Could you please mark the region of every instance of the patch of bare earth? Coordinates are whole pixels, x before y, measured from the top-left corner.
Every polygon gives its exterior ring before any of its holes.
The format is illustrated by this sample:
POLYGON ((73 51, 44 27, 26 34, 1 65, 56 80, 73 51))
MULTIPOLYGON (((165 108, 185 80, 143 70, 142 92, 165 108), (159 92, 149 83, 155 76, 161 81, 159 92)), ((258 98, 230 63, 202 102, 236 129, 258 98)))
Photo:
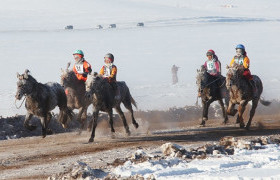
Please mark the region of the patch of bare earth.
MULTIPOLYGON (((110 129, 107 121, 102 121, 98 124, 97 131, 97 136, 94 143, 86 144, 91 133, 85 131, 80 135, 74 132, 50 135, 43 139, 40 136, 0 141, 0 179, 45 179, 54 174, 66 171, 69 166, 78 161, 83 161, 93 168, 106 170, 106 165, 112 163, 118 158, 125 158, 132 152, 139 148, 148 149, 157 148, 166 142, 170 142, 185 145, 200 145, 208 142, 219 141, 221 137, 228 136, 241 137, 272 136, 280 134, 280 115, 259 115, 255 117, 250 131, 240 129, 238 124, 235 124, 235 119, 231 118, 227 125, 222 125, 222 118, 212 119, 206 122, 206 127, 198 127, 199 121, 194 119, 184 120, 185 115, 180 118, 175 118, 164 116, 157 114, 150 115, 148 119, 139 113, 136 116, 140 126, 137 130, 130 124, 130 129, 132 133, 131 137, 126 137, 122 124, 118 119, 115 124, 116 134, 114 140, 110 135, 110 129)), ((131 124, 129 118, 128 123, 131 124)))

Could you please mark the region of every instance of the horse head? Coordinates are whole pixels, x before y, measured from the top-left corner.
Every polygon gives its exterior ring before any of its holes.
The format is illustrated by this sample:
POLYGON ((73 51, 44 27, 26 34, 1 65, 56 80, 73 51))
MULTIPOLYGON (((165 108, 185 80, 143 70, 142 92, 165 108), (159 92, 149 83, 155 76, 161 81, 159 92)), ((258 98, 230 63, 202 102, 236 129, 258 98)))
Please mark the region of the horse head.
POLYGON ((226 69, 228 70, 226 76, 226 86, 228 90, 233 82, 235 84, 238 83, 240 79, 241 79, 244 72, 244 66, 242 65, 236 64, 238 63, 233 63, 233 65, 232 66, 228 66, 227 64, 226 69))
POLYGON ((34 86, 34 84, 36 81, 30 74, 30 72, 27 68, 24 73, 20 75, 21 74, 17 73, 17 79, 18 77, 17 86, 17 91, 15 97, 16 99, 20 100, 24 95, 28 95, 31 94, 34 86))
POLYGON ((101 85, 103 81, 103 77, 96 72, 93 73, 95 74, 89 74, 85 83, 86 87, 86 92, 85 96, 88 98, 91 98, 94 94, 98 92, 98 91, 101 87, 99 86, 101 85))
POLYGON ((196 83, 198 87, 199 90, 201 90, 201 85, 204 81, 206 79, 205 76, 207 75, 206 71, 207 73, 205 66, 203 65, 199 68, 201 69, 197 69, 196 83))
POLYGON ((70 71, 69 68, 71 64, 70 62, 66 64, 68 65, 67 66, 65 70, 61 68, 61 73, 62 71, 61 78, 61 85, 64 87, 68 87, 72 85, 73 83, 73 81, 77 79, 73 71, 70 71))

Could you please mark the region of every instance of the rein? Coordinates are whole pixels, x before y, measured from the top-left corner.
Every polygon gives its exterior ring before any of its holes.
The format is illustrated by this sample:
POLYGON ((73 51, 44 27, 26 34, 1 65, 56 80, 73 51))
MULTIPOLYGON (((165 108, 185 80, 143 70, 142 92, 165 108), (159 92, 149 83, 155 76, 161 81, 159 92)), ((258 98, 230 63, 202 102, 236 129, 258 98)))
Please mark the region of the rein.
POLYGON ((18 109, 20 109, 26 99, 26 96, 25 96, 22 102, 19 107, 16 105, 17 98, 16 100, 15 98, 15 102, 13 103, 15 103, 15 107, 18 109))

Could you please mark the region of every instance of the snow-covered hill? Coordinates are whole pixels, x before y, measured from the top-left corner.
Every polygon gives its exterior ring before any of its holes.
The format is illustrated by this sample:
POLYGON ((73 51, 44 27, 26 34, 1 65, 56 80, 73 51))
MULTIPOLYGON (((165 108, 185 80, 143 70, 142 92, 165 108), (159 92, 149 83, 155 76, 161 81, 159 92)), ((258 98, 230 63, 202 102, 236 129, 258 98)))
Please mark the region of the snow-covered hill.
POLYGON ((118 68, 118 80, 126 81, 138 103, 140 109, 146 110, 151 109, 165 109, 175 106, 193 105, 196 99, 196 87, 195 82, 196 70, 205 60, 205 54, 208 49, 214 49, 222 63, 224 75, 225 67, 230 61, 235 52, 235 45, 242 42, 247 48, 248 55, 251 60, 251 69, 254 74, 258 74, 262 78, 264 85, 264 97, 269 98, 279 98, 280 85, 278 52, 279 46, 278 40, 280 27, 280 15, 279 11, 280 3, 275 0, 266 1, 258 0, 214 0, 210 2, 206 0, 157 0, 153 1, 143 0, 58 0, 2 0, 0 8, 0 33, 1 73, 0 80, 0 115, 7 116, 26 113, 24 108, 17 110, 14 105, 14 97, 16 89, 16 72, 22 73, 27 67, 39 82, 60 81, 60 68, 65 68, 68 61, 73 63, 72 52, 77 49, 84 50, 86 59, 92 64, 94 71, 99 71, 103 63, 103 55, 111 51, 116 57, 115 63, 118 68), (171 86, 171 67, 174 63, 179 67, 179 85, 171 86), (117 23, 117 29, 107 29, 110 23, 117 23), (70 24, 74 25, 74 30, 66 31, 64 27, 70 24), (136 27, 137 22, 145 22, 145 27, 136 27), (105 29, 94 29, 99 23, 105 29))

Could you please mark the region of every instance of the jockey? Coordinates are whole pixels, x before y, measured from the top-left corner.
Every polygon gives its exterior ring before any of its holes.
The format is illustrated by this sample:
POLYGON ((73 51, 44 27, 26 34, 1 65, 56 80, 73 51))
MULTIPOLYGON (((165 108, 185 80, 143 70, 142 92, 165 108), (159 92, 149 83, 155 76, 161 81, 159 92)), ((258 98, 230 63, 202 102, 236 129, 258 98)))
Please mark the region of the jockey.
POLYGON ((115 93, 115 98, 118 99, 120 94, 116 83, 117 69, 117 67, 113 64, 114 60, 114 58, 113 54, 109 53, 107 53, 104 58, 105 65, 102 67, 99 73, 100 74, 107 80, 112 87, 115 93))
MULTIPOLYGON (((214 50, 211 49, 206 52, 207 59, 204 64, 204 66, 207 72, 210 76, 207 78, 206 82, 211 83, 215 83, 217 87, 220 85, 221 68, 221 64, 216 55, 214 51, 214 50)), ((201 84, 201 91, 205 88, 206 85, 205 84, 201 84)), ((199 97, 201 96, 201 92, 200 91, 199 93, 199 97)))
POLYGON ((206 54, 207 58, 206 63, 205 61, 204 66, 208 73, 212 76, 216 78, 216 79, 220 77, 221 73, 221 64, 219 60, 218 59, 218 58, 215 53, 211 48, 210 50, 208 50, 206 54))
POLYGON ((252 77, 251 73, 249 69, 250 63, 249 57, 248 59, 247 54, 245 50, 245 46, 241 44, 238 44, 236 47, 236 54, 233 58, 230 63, 230 67, 231 66, 235 63, 241 65, 243 65, 244 69, 244 71, 243 75, 248 81, 253 89, 253 96, 256 97, 257 95, 256 91, 257 91, 256 85, 254 80, 253 79, 253 75, 252 77))
POLYGON ((73 54, 75 60, 75 64, 74 65, 73 70, 75 73, 76 77, 80 80, 84 81, 84 83, 87 79, 87 75, 92 72, 91 66, 84 58, 84 54, 82 50, 76 50, 73 54))

